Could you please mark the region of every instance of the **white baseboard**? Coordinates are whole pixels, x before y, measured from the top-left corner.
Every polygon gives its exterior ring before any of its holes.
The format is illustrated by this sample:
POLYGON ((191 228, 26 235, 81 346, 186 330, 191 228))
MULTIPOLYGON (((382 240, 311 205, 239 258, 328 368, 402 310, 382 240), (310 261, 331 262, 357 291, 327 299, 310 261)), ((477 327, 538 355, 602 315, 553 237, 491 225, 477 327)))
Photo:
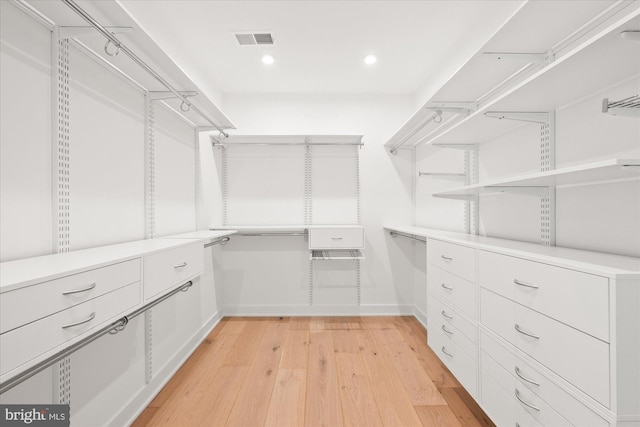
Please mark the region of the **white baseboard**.
POLYGON ((421 309, 416 306, 415 305, 413 314, 416 319, 420 322, 425 329, 427 329, 427 318, 426 313, 424 313, 421 309))
POLYGON ((190 356, 221 320, 223 311, 219 310, 197 330, 187 342, 176 353, 171 359, 159 372, 155 373, 153 379, 135 395, 131 398, 129 402, 107 425, 118 427, 125 425, 131 425, 190 356))
POLYGON ((224 316, 228 316, 232 317, 239 316, 257 317, 262 316, 274 317, 289 316, 385 316, 414 315, 414 305, 406 305, 363 305, 359 306, 347 305, 342 306, 338 305, 305 306, 225 306, 223 310, 224 316))

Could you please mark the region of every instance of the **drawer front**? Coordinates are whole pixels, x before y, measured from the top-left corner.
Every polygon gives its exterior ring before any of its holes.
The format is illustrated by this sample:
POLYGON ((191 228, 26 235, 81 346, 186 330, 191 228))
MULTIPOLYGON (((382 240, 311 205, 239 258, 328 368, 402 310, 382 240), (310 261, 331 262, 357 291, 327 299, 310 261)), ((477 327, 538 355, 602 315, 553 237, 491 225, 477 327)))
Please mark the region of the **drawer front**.
POLYGON ((485 371, 481 369, 481 382, 482 386, 481 399, 482 407, 497 426, 541 427, 544 427, 515 400, 485 371))
POLYGON ((350 249, 360 249, 364 248, 364 229, 361 227, 340 227, 332 228, 329 227, 325 228, 309 228, 309 249, 335 249, 339 248, 350 249))
POLYGON ((189 280, 201 274, 204 268, 204 254, 202 242, 198 242, 188 245, 174 248, 144 257, 144 299, 147 301, 168 291, 175 287, 183 284, 189 280))
POLYGON ((605 341, 609 342, 609 292, 608 279, 602 277, 490 252, 478 251, 478 284, 497 293, 605 341))
POLYGON ((471 359, 476 360, 478 359, 478 348, 476 343, 463 334, 456 328, 450 324, 447 320, 436 314, 428 313, 428 333, 444 333, 445 341, 447 342, 451 341, 463 350, 471 359))
POLYGON ((23 288, 1 294, 0 299, 0 333, 6 332, 94 298, 135 282, 140 281, 141 269, 141 259, 135 259, 128 261, 111 265, 23 288))
POLYGON ((477 397, 477 361, 471 358, 441 331, 437 329, 428 333, 428 345, 471 395, 477 397))
POLYGON ((431 294, 427 306, 427 310, 429 317, 433 317, 437 318, 439 322, 446 322, 457 329, 473 342, 477 344, 477 327, 476 323, 471 321, 463 316, 454 308, 433 297, 432 298, 431 294))
POLYGON ((472 283, 432 265, 427 266, 427 288, 430 293, 437 296, 474 319, 477 319, 476 296, 476 286, 472 283))
POLYGON ((515 350, 511 350, 482 330, 480 335, 481 347, 481 363, 482 369, 486 369, 492 373, 498 367, 508 372, 517 383, 520 390, 525 387, 545 401, 561 416, 569 421, 572 425, 587 427, 608 427, 609 423, 581 403, 573 396, 552 381, 530 364, 521 359, 515 352, 515 350))
POLYGON ((37 357, 66 343, 95 328, 108 324, 140 304, 140 281, 57 313, 6 333, 0 335, 0 376, 25 364, 37 357), (78 326, 70 326, 76 322, 78 326))
POLYGON ((430 264, 440 268, 464 279, 471 282, 475 283, 476 273, 476 260, 475 249, 455 244, 438 241, 439 240, 427 239, 427 262, 430 264))
POLYGON ((490 329, 598 401, 609 408, 609 345, 604 342, 489 291, 481 288, 481 322, 490 329))

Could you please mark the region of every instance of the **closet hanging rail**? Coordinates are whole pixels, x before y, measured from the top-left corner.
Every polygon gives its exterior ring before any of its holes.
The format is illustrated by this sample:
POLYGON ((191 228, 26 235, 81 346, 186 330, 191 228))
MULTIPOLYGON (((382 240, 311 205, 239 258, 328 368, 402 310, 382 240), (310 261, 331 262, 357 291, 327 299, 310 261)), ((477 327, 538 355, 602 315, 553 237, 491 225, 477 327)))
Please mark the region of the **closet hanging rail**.
POLYGON ((361 142, 347 143, 329 143, 331 142, 324 143, 302 142, 293 142, 289 143, 285 142, 235 142, 237 143, 229 142, 218 142, 212 139, 212 146, 216 147, 231 146, 243 146, 247 145, 262 146, 360 146, 361 148, 365 144, 361 142))
POLYGON ((248 237, 263 236, 293 237, 298 236, 308 236, 308 230, 300 231, 278 232, 239 232, 234 235, 239 236, 244 236, 248 237))
POLYGON ((392 154, 397 154, 397 149, 404 144, 414 136, 427 125, 432 122, 436 123, 440 123, 442 120, 442 110, 436 110, 434 114, 415 129, 398 143, 388 151, 392 154))
POLYGON ((125 45, 113 34, 107 29, 99 23, 83 9, 72 0, 62 0, 66 5, 84 19, 107 39, 105 46, 105 52, 112 57, 122 52, 165 87, 179 99, 182 101, 180 109, 185 112, 191 110, 212 125, 224 137, 230 136, 203 112, 190 102, 184 94, 179 91, 133 52, 125 45), (110 43, 115 47, 115 51, 108 51, 110 43))
POLYGON ((220 244, 220 245, 224 245, 231 240, 230 237, 226 236, 224 237, 223 237, 208 243, 204 245, 204 249, 205 248, 220 244))
POLYGON ((158 299, 146 304, 114 322, 102 328, 74 344, 40 362, 29 369, 11 378, 0 384, 0 395, 32 377, 62 359, 68 356, 103 336, 109 334, 113 335, 124 330, 131 319, 136 317, 174 295, 180 292, 185 292, 189 290, 194 283, 189 281, 158 299))
POLYGON ((390 231, 389 233, 393 238, 398 237, 402 237, 417 241, 424 243, 426 243, 426 239, 425 238, 421 238, 414 235, 407 234, 394 231, 390 231))

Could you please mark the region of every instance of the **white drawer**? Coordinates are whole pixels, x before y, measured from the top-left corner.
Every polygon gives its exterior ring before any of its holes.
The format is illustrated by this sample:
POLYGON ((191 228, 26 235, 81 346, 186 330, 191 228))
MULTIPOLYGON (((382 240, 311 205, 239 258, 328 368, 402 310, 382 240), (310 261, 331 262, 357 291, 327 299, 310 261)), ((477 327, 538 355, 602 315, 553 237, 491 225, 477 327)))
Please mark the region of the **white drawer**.
POLYGON ((478 284, 497 293, 605 341, 609 342, 609 292, 608 279, 602 277, 509 256, 479 250, 478 259, 478 284))
POLYGON ((427 262, 444 270, 454 274, 468 281, 475 283, 476 273, 476 266, 475 249, 455 244, 440 241, 432 239, 427 239, 427 262))
POLYGON ((515 426, 522 427, 543 427, 531 414, 524 410, 521 404, 513 399, 486 371, 481 370, 481 399, 482 407, 497 426, 506 426, 511 427, 515 426))
POLYGON ((18 289, 0 294, 0 333, 3 333, 107 293, 132 283, 140 281, 141 269, 140 259, 134 259, 129 261, 111 265, 18 289))
POLYGON ((476 289, 476 285, 461 278, 432 265, 427 266, 427 288, 430 293, 437 296, 474 319, 477 319, 476 289))
POLYGON ((69 341, 91 330, 117 320, 119 316, 139 305, 140 301, 140 281, 44 318, 0 335, 0 376, 23 365, 43 354, 62 346, 69 341), (70 326, 76 322, 78 326, 70 326))
POLYGON ((494 377, 499 378, 493 373, 497 366, 509 373, 518 384, 520 390, 525 387, 545 401, 556 411, 574 425, 584 427, 608 427, 609 423, 592 411, 530 364, 518 357, 515 349, 508 348, 485 332, 481 330, 480 334, 481 350, 481 367, 491 372, 494 377))
POLYGON ((429 331, 427 335, 428 339, 428 345, 453 374, 469 393, 475 398, 477 395, 477 361, 471 358, 440 330, 436 329, 435 331, 429 331))
POLYGON ((364 229, 360 226, 355 226, 351 227, 323 227, 317 228, 313 227, 309 228, 309 249, 360 249, 364 248, 364 229))
POLYGON ((476 323, 471 321, 463 316, 454 308, 444 303, 436 298, 430 297, 427 306, 427 312, 429 316, 435 316, 441 321, 445 321, 457 329, 469 338, 472 342, 477 343, 477 327, 476 323))
POLYGON ((489 291, 481 288, 481 322, 502 337, 607 407, 609 407, 609 345, 604 342, 489 291), (526 334, 534 335, 540 338, 534 338, 526 334))
POLYGON ((171 249, 149 255, 144 257, 144 298, 146 302, 155 297, 170 290, 175 287, 183 284, 195 277, 202 274, 204 267, 204 257, 203 246, 201 242, 191 244, 171 249))
POLYGON ((478 349, 477 344, 462 333, 445 319, 440 316, 436 313, 428 313, 428 333, 444 333, 445 339, 446 342, 451 341, 463 350, 471 359, 476 360, 478 359, 478 349))

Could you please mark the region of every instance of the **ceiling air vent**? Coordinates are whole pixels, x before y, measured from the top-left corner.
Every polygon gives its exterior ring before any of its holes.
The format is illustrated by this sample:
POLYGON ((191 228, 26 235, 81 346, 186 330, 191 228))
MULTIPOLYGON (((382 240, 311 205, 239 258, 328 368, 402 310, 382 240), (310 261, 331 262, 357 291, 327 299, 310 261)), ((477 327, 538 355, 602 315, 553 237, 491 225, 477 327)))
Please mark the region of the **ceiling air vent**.
POLYGON ((274 38, 272 33, 268 32, 256 32, 254 33, 236 33, 234 34, 237 40, 240 45, 274 45, 274 38))

